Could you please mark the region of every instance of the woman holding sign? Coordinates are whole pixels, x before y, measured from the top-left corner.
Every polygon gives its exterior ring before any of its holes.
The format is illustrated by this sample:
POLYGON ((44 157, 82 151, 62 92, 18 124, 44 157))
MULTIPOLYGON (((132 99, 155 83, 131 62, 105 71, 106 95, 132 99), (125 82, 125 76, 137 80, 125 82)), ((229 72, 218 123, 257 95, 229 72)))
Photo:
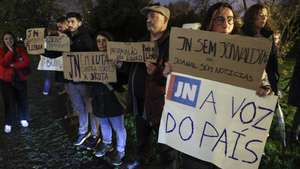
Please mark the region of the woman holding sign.
MULTIPOLYGON (((98 117, 100 125, 102 136, 102 141, 99 147, 95 152, 96 157, 102 157, 106 155, 113 150, 112 141, 112 130, 114 130, 116 134, 116 151, 114 151, 111 161, 113 165, 117 166, 121 165, 125 156, 126 136, 127 138, 124 122, 124 111, 122 107, 114 93, 114 89, 112 84, 108 83, 95 83, 92 88, 93 93, 92 96, 92 101, 93 113, 98 117)), ((106 52, 106 45, 108 40, 112 40, 111 34, 104 32, 100 32, 96 38, 98 50, 102 52, 106 52)))
POLYGON ((17 46, 16 41, 14 34, 10 32, 5 32, 1 38, 2 42, 2 48, 0 48, 0 77, 2 85, 2 91, 5 109, 5 122, 4 133, 10 133, 11 131, 13 122, 15 121, 16 115, 19 115, 20 122, 23 127, 28 127, 29 123, 28 122, 28 110, 27 87, 27 79, 30 74, 30 63, 28 55, 24 49, 17 46))
POLYGON ((278 68, 277 53, 277 49, 274 42, 273 36, 273 32, 270 27, 268 23, 268 19, 270 14, 268 10, 267 6, 266 6, 262 4, 256 4, 252 6, 245 12, 245 14, 243 18, 244 24, 242 28, 242 31, 244 35, 255 37, 270 38, 273 40, 273 43, 271 51, 268 62, 265 69, 267 74, 266 73, 270 85, 266 84, 266 83, 261 85, 260 89, 257 90, 257 94, 261 96, 265 96, 266 95, 271 94, 271 90, 277 95, 278 90, 277 88, 277 84, 279 79, 278 68))
MULTIPOLYGON (((215 32, 227 34, 233 34, 238 32, 238 23, 237 23, 235 14, 231 5, 227 3, 222 2, 218 2, 210 7, 205 18, 203 23, 202 30, 215 32)), ((182 155, 183 165, 183 169, 214 169, 219 168, 208 162, 200 160, 185 154, 182 155)), ((165 73, 169 71, 165 69, 164 73, 165 73)), ((168 69, 171 67, 167 68, 168 69)))

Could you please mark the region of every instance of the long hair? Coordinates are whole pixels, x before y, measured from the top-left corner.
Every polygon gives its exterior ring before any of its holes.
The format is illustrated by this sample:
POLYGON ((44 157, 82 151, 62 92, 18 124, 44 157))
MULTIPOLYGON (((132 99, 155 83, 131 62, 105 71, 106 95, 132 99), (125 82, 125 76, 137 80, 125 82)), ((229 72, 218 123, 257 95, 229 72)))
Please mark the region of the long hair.
MULTIPOLYGON (((263 4, 259 3, 254 5, 253 5, 246 11, 244 15, 243 20, 244 25, 242 27, 243 34, 247 35, 248 36, 254 36, 258 33, 257 32, 255 24, 257 17, 260 14, 258 13, 264 9, 266 9, 268 12, 269 15, 269 10, 267 6, 263 4)), ((268 19, 267 22, 264 27, 260 30, 260 32, 263 36, 267 38, 271 35, 273 34, 273 32, 269 24, 268 19)))
POLYGON ((107 38, 108 41, 113 41, 114 39, 111 33, 104 31, 99 31, 97 34, 97 36, 100 35, 106 38, 107 38))
POLYGON ((233 9, 233 8, 229 3, 223 2, 219 2, 209 7, 209 8, 204 19, 203 23, 201 28, 202 30, 211 31, 214 17, 220 12, 221 12, 221 10, 225 8, 229 8, 233 13, 234 17, 234 27, 232 32, 230 33, 233 34, 238 32, 238 27, 239 23, 237 21, 237 16, 233 9))
POLYGON ((11 35, 13 39, 14 42, 12 48, 15 52, 17 45, 17 43, 16 38, 14 34, 12 32, 8 31, 6 33, 5 31, 2 35, 1 40, 1 44, 5 53, 6 52, 9 50, 4 41, 4 36, 7 35, 11 35))

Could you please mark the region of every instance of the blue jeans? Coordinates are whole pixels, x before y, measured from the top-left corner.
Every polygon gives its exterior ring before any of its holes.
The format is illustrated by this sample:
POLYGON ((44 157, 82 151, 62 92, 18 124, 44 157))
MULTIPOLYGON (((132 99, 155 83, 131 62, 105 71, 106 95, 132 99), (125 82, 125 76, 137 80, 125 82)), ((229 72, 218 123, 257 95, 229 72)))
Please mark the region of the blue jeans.
MULTIPOLYGON (((66 89, 68 93, 71 100, 74 111, 77 111, 75 112, 79 113, 79 125, 78 134, 84 134, 88 132, 89 116, 89 114, 87 110, 87 106, 90 104, 89 101, 89 95, 87 87, 85 84, 68 82, 66 86, 66 89)), ((91 122, 91 124, 92 132, 93 132, 97 131, 97 127, 96 123, 91 122)), ((96 135, 96 133, 91 133, 94 135, 96 135)), ((91 119, 93 118, 91 115, 91 119)))
POLYGON ((124 124, 124 115, 119 115, 121 116, 103 118, 99 118, 100 125, 102 134, 102 137, 103 143, 107 144, 111 144, 112 142, 112 129, 115 131, 116 135, 117 151, 121 152, 125 152, 126 141, 127 133, 126 135, 126 130, 124 124))
POLYGON ((44 71, 44 77, 45 77, 44 81, 43 92, 45 92, 49 93, 50 92, 51 84, 51 78, 52 72, 48 71, 44 71))

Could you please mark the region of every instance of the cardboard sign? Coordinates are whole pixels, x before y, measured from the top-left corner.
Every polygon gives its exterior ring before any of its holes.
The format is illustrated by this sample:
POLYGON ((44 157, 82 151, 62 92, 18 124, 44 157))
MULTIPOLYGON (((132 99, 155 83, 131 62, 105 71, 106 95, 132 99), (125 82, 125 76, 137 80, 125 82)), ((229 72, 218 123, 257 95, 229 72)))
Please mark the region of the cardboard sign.
POLYGON ((177 28, 172 28, 171 32, 169 54, 170 57, 169 62, 171 63, 173 71, 217 81, 255 90, 260 83, 263 71, 267 62, 271 48, 272 43, 270 40, 263 38, 257 38, 235 35, 227 35, 219 33, 196 30, 177 28))
POLYGON ((54 51, 69 52, 70 50, 70 39, 66 36, 47 36, 45 40, 46 42, 46 49, 50 51, 54 51))
POLYGON ((108 60, 107 53, 105 52, 73 52, 69 53, 63 53, 64 75, 65 79, 76 81, 99 82, 116 82, 116 67, 112 62, 111 60, 108 60))
POLYGON ((168 145, 178 150, 196 158, 212 163, 223 169, 257 169, 261 159, 273 116, 277 100, 277 96, 258 97, 255 93, 255 91, 209 80, 181 74, 172 74, 168 77, 167 86, 167 91, 164 108, 160 124, 159 135, 158 142, 168 145))
POLYGON ((53 58, 49 58, 42 55, 40 55, 40 61, 38 65, 38 68, 36 69, 40 70, 57 71, 63 71, 63 57, 61 56, 62 57, 53 58))
POLYGON ((44 36, 45 28, 31 28, 26 30, 27 50, 29 54, 38 55, 44 53, 44 47, 45 49, 44 42, 44 36))
POLYGON ((156 43, 152 42, 108 42, 107 45, 107 50, 109 58, 113 60, 123 61, 130 62, 156 62, 156 61, 158 54, 158 49, 156 43))

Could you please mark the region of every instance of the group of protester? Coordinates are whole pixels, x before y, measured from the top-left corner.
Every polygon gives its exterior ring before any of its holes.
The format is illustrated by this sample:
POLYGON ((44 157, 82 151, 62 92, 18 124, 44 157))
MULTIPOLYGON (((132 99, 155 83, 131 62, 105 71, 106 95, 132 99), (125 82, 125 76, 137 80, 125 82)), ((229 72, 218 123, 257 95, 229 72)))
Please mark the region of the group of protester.
MULTIPOLYGON (((140 13, 145 14, 148 33, 141 41, 152 41, 158 44, 159 54, 156 63, 125 63, 117 62, 115 66, 121 75, 128 77, 128 104, 127 111, 133 113, 135 118, 137 143, 135 159, 132 163, 128 163, 128 168, 139 168, 147 163, 152 147, 150 146, 152 133, 158 133, 164 102, 166 78, 173 69, 168 62, 169 56, 169 39, 168 22, 170 18, 170 13, 169 9, 159 4, 152 4, 142 9, 140 13)), ((127 135, 124 123, 124 109, 114 94, 118 84, 106 83, 99 83, 77 82, 63 79, 62 73, 56 73, 57 80, 64 83, 65 89, 71 100, 73 108, 78 114, 79 124, 78 135, 74 143, 75 146, 84 145, 88 150, 95 149, 95 156, 102 157, 113 151, 111 162, 116 166, 121 165, 124 159, 127 135), (112 130, 116 132, 116 149, 112 143, 112 130), (99 125, 102 132, 98 131, 99 125)), ((11 133, 13 121, 18 114, 22 127, 28 127, 28 116, 27 79, 30 73, 28 69, 30 64, 26 51, 16 45, 16 39, 12 33, 6 32, 2 37, 2 48, 0 48, 0 69, 1 89, 5 107, 5 121, 4 132, 11 133)), ((247 36, 268 38, 272 40, 273 32, 268 24, 269 12, 267 6, 260 4, 252 5, 245 13, 241 30, 237 21, 237 17, 231 5, 223 2, 218 2, 210 7, 202 24, 201 30, 230 34, 239 34, 247 36)), ((71 40, 70 52, 106 51, 106 42, 113 40, 111 33, 100 31, 95 38, 83 24, 81 14, 72 12, 67 14, 65 18, 57 19, 57 37, 66 34, 71 40)), ((166 145, 157 143, 157 152, 160 158, 160 167, 166 169, 173 169, 178 168, 178 159, 182 161, 181 167, 185 169, 199 169, 218 168, 212 164, 184 154, 179 158, 179 152, 166 145)), ((278 92, 277 85, 279 76, 277 69, 276 46, 273 45, 269 59, 259 87, 256 91, 257 95, 263 97, 278 92)), ((295 123, 294 127, 298 129, 294 136, 299 135, 299 123, 300 99, 299 88, 300 77, 298 57, 291 89, 290 102, 299 108, 295 116, 295 123)), ((61 56, 61 52, 54 52, 46 51, 44 56, 53 58, 61 56)))

